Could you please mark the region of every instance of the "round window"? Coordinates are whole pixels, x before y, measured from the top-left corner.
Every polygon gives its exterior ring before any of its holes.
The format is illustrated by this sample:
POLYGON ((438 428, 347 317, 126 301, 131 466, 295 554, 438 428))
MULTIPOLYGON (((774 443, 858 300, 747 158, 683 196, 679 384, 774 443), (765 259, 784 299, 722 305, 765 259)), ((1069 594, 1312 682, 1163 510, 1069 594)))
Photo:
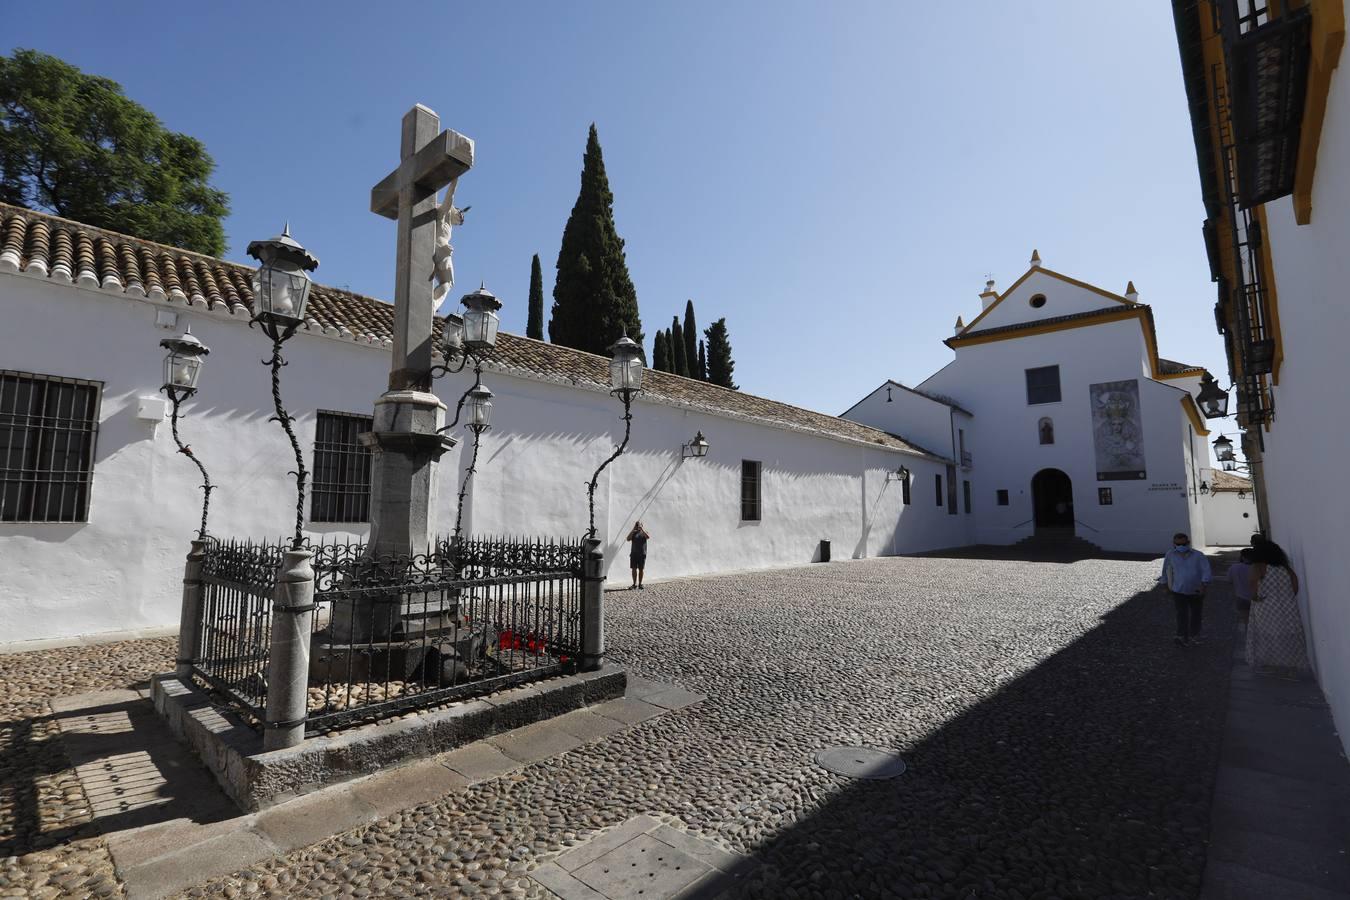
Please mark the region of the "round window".
POLYGON ((1046 303, 1046 297, 1042 294, 1037 294, 1030 298, 1029 303, 1031 307, 1039 309, 1043 307, 1046 303))

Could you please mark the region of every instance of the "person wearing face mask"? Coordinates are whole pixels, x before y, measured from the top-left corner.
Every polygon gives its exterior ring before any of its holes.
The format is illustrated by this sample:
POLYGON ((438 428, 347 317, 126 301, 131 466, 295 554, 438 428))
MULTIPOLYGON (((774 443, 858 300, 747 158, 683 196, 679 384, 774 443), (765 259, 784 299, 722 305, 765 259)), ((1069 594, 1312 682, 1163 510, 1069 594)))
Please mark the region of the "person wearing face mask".
POLYGON ((1173 542, 1174 546, 1165 556, 1159 582, 1165 583, 1174 600, 1177 620, 1177 632, 1174 640, 1180 647, 1198 643, 1202 617, 1203 599, 1211 578, 1211 570, 1207 557, 1191 547, 1189 537, 1184 533, 1176 533, 1173 542))

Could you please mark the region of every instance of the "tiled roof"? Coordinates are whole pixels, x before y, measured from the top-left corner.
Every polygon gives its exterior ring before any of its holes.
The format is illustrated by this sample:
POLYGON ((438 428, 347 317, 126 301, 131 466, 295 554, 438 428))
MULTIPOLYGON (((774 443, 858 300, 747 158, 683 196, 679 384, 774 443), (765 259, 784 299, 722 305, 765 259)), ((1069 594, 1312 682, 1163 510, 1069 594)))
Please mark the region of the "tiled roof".
POLYGON ((1248 479, 1231 472, 1215 469, 1213 475, 1210 486, 1212 492, 1252 492, 1252 482, 1248 479))
MULTIPOLYGON (((54 216, 0 203, 0 272, 18 272, 135 297, 141 297, 242 318, 251 316, 254 268, 88 226, 54 216)), ((933 455, 898 437, 854 422, 703 382, 649 369, 644 376, 644 398, 910 453, 933 455)), ((494 359, 500 368, 537 378, 607 391, 609 358, 502 332, 494 359)), ((307 308, 306 329, 353 341, 387 347, 392 346, 393 306, 376 299, 315 283, 307 308)))
POLYGON ((1204 367, 1190 365, 1159 357, 1158 361, 1160 371, 1165 375, 1176 375, 1193 373, 1197 375, 1202 375, 1205 371, 1204 367))

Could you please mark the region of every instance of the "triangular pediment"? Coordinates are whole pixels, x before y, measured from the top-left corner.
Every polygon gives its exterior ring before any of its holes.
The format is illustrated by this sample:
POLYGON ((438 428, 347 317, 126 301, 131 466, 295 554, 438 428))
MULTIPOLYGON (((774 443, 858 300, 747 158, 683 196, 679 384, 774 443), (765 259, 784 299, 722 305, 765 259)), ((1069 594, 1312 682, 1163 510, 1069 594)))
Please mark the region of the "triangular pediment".
POLYGON ((1101 310, 1137 306, 1134 302, 1124 297, 1042 267, 1033 267, 996 298, 986 309, 958 334, 967 335, 988 329, 1001 328, 1101 310))

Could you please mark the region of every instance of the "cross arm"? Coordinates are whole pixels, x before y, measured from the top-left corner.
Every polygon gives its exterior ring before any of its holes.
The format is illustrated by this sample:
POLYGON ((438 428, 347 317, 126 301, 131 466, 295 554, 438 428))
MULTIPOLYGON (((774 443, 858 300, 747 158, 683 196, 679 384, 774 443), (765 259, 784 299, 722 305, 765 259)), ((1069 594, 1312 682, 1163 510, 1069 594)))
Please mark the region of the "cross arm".
POLYGON ((417 184, 429 190, 438 190, 473 167, 473 140, 450 130, 444 130, 372 189, 370 209, 374 213, 393 219, 398 217, 399 190, 406 183, 417 184))

